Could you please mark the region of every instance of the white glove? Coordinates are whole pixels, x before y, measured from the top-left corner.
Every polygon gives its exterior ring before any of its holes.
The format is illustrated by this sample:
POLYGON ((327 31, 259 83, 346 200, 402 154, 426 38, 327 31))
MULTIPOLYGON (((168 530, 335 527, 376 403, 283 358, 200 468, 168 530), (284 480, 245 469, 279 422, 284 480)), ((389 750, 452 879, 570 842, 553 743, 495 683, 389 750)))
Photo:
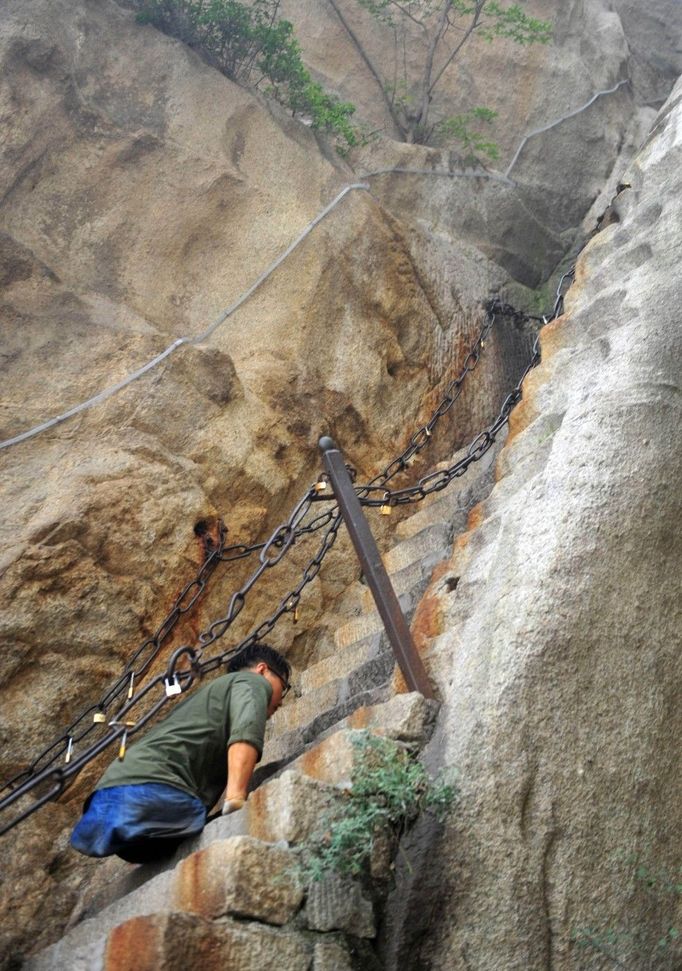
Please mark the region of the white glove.
POLYGON ((222 810, 222 815, 227 815, 242 809, 247 799, 233 799, 231 800, 225 799, 222 810))

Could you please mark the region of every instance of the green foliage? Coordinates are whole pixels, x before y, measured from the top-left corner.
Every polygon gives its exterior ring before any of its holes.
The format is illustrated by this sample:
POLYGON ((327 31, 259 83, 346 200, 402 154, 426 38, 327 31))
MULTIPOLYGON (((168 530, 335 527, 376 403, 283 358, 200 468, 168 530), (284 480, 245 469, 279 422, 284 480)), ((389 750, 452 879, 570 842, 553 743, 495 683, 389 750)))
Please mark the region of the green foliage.
POLYGON ((496 0, 357 0, 358 4, 364 8, 378 20, 392 27, 396 27, 402 16, 426 28, 430 19, 447 5, 450 24, 454 24, 456 18, 476 18, 476 28, 481 36, 488 40, 498 37, 505 38, 519 44, 548 43, 552 36, 551 24, 525 14, 520 2, 505 5, 496 0))
POLYGON ((506 7, 495 0, 488 0, 484 10, 484 21, 479 35, 489 41, 498 38, 504 38, 520 45, 530 45, 536 43, 546 44, 551 40, 552 32, 551 25, 547 22, 528 16, 518 2, 506 7))
POLYGON ((328 873, 356 876, 365 872, 377 840, 387 837, 395 841, 410 827, 422 812, 429 812, 442 821, 456 799, 456 787, 442 777, 432 780, 424 768, 408 750, 389 740, 368 735, 354 743, 361 748, 354 762, 358 767, 354 773, 343 817, 327 823, 324 832, 312 838, 304 850, 302 868, 304 880, 318 880, 328 873))
POLYGON ((574 932, 572 938, 578 949, 584 952, 593 952, 610 961, 614 967, 634 971, 645 968, 649 971, 677 971, 682 965, 682 931, 672 923, 682 901, 682 867, 675 876, 663 871, 655 871, 643 865, 636 865, 634 872, 635 896, 641 910, 646 914, 656 913, 658 921, 662 921, 660 932, 652 937, 650 932, 641 928, 609 928, 587 927, 574 932))
POLYGON ((489 42, 498 39, 526 46, 550 41, 552 33, 551 23, 527 15, 522 6, 523 1, 506 3, 497 0, 355 0, 358 4, 370 13, 379 23, 392 29, 396 54, 390 80, 380 77, 379 70, 363 52, 375 78, 380 83, 392 120, 407 142, 428 144, 434 135, 441 138, 448 134, 464 143, 468 153, 474 157, 478 154, 495 160, 498 156, 497 146, 479 134, 471 133, 472 113, 460 114, 434 125, 430 120, 431 105, 434 93, 454 60, 462 57, 464 48, 478 37, 489 42), (406 52, 414 43, 416 25, 424 42, 424 63, 416 72, 408 70, 406 52))
POLYGON ((436 129, 439 139, 446 141, 453 139, 460 143, 463 151, 464 161, 468 164, 475 164, 480 162, 480 155, 492 161, 499 159, 500 155, 498 146, 495 142, 488 140, 480 130, 480 124, 491 125, 497 115, 496 111, 483 107, 476 107, 463 114, 450 117, 437 123, 436 129))
POLYGON ((314 81, 302 61, 300 47, 294 35, 293 24, 279 17, 279 0, 254 0, 250 4, 235 0, 139 0, 140 8, 137 19, 142 23, 149 23, 199 49, 225 75, 240 84, 261 87, 295 115, 302 116, 315 129, 332 133, 345 150, 358 143, 358 134, 350 120, 355 110, 354 105, 344 102, 327 93, 320 84, 314 81))

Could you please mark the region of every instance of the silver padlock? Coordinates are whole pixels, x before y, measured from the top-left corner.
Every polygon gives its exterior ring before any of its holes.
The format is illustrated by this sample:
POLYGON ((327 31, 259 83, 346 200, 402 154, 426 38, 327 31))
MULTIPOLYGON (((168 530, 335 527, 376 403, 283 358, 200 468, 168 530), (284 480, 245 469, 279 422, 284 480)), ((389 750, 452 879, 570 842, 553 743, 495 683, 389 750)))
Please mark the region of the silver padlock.
POLYGON ((174 674, 172 679, 168 678, 164 678, 165 691, 167 697, 172 697, 182 693, 182 688, 179 682, 177 674, 174 674))

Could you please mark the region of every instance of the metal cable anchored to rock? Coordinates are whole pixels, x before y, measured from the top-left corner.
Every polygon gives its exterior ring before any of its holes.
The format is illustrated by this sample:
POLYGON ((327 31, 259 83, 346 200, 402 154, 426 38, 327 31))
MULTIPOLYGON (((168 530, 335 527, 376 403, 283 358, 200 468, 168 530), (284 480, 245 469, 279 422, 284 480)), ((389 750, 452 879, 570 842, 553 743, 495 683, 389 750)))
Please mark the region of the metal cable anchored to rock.
POLYGON ((0 450, 29 439, 106 400, 150 371, 181 347, 200 343, 208 339, 218 327, 222 324, 243 305, 310 234, 318 224, 324 220, 346 195, 355 190, 369 190, 369 186, 363 183, 355 183, 347 186, 318 214, 292 242, 231 305, 224 309, 208 327, 198 335, 178 338, 154 358, 119 382, 105 389, 94 396, 16 436, 0 442, 0 450))

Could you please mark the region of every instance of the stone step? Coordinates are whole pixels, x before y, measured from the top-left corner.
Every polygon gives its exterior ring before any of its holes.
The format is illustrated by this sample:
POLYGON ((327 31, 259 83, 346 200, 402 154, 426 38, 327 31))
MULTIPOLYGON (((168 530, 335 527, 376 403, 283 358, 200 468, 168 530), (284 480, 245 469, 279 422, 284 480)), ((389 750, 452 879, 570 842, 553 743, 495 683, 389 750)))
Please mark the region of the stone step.
POLYGON ((363 729, 410 744, 423 744, 427 737, 437 709, 437 702, 425 700, 419 693, 407 693, 395 695, 385 700, 385 696, 392 690, 391 684, 356 697, 352 701, 318 717, 306 728, 274 737, 271 741, 267 741, 262 762, 256 773, 256 779, 266 778, 283 769, 293 767, 293 760, 310 750, 336 732, 345 729, 363 729))
POLYGON ((408 539, 418 534, 432 525, 437 524, 452 531, 453 535, 466 528, 468 511, 466 506, 462 507, 455 504, 452 498, 445 497, 431 501, 429 505, 422 508, 412 516, 399 523, 396 529, 396 537, 402 539, 408 539))
POLYGON ((334 635, 334 639, 337 649, 341 650, 359 641, 384 631, 383 623, 377 612, 373 612, 363 614, 350 620, 337 629, 334 635))
MULTIPOLYGON (((441 546, 399 570, 389 575, 394 590, 404 610, 410 611, 414 608, 426 585, 433 569, 437 564, 448 557, 451 548, 441 546)), ((374 597, 367 586, 362 593, 361 604, 367 614, 374 609, 374 597)))
MULTIPOLYGON (((289 962, 286 968, 309 968, 310 955, 291 945, 304 939, 294 931, 274 937, 263 926, 241 923, 245 918, 279 926, 289 922, 301 906, 304 892, 296 877, 291 845, 300 844, 319 828, 320 819, 343 811, 343 797, 337 786, 348 786, 363 750, 357 746, 372 732, 401 743, 424 744, 433 721, 436 706, 417 693, 396 696, 387 703, 355 710, 340 730, 331 733, 297 760, 297 764, 253 793, 243 810, 211 822, 197 839, 188 840, 168 864, 136 868, 135 876, 146 870, 148 879, 129 888, 125 880, 110 890, 114 899, 69 931, 61 941, 25 962, 26 971, 57 971, 65 967, 89 971, 173 967, 155 936, 155 929, 183 917, 185 930, 184 960, 195 951, 192 937, 199 927, 201 940, 210 940, 211 953, 218 952, 223 960, 226 946, 231 956, 229 965, 201 964, 202 968, 233 967, 242 971, 271 966, 245 956, 235 963, 235 942, 231 928, 244 927, 256 943, 260 936, 289 962), (219 932, 211 921, 220 919, 219 932), (155 943, 150 951, 150 933, 155 943)), ((371 905, 360 896, 357 887, 320 888, 306 904, 303 921, 310 931, 341 929, 358 936, 375 936, 371 905)), ((314 949, 328 955, 329 945, 319 948, 314 949)))
MULTIPOLYGON (((415 514, 397 524, 396 535, 402 538, 410 538, 434 523, 448 524, 453 535, 466 529, 468 512, 474 505, 487 495, 494 481, 496 460, 507 434, 503 431, 495 444, 480 460, 472 465, 462 477, 454 479, 443 491, 432 494, 417 505, 415 514)), ((465 448, 452 457, 451 464, 463 457, 467 453, 465 448)))
MULTIPOLYGON (((199 916, 180 912, 166 911, 137 916, 123 922, 107 932, 101 929, 89 940, 74 947, 67 937, 24 963, 23 968, 29 971, 185 971, 199 968, 203 971, 308 971, 325 966, 317 963, 316 944, 299 931, 275 929, 259 923, 230 920, 212 921, 199 916)), ((314 935, 323 941, 323 935, 314 935)))
POLYGON ((392 576, 407 567, 432 555, 435 550, 443 549, 449 545, 452 533, 449 524, 441 522, 432 522, 422 529, 400 542, 387 552, 382 558, 386 570, 392 576))
POLYGON ((354 770, 364 757, 362 746, 368 735, 378 735, 400 747, 409 746, 422 746, 428 739, 438 706, 435 702, 429 701, 417 692, 397 695, 383 704, 358 709, 313 744, 289 766, 292 771, 307 775, 318 781, 345 788, 351 784, 354 770))
POLYGON ((287 846, 302 843, 319 828, 320 820, 341 810, 342 794, 335 787, 316 782, 310 775, 288 771, 264 785, 251 795, 243 810, 208 823, 201 835, 186 841, 171 860, 137 868, 107 888, 107 894, 92 902, 83 920, 58 943, 27 960, 24 967, 33 971, 58 971, 68 968, 111 968, 104 960, 107 934, 125 921, 179 910, 212 917, 228 914, 279 923, 289 920, 300 890, 288 872, 292 859, 287 846), (253 892, 245 895, 234 890, 248 879, 253 892), (263 874, 260 880, 249 873, 253 865, 263 874), (274 886, 270 887, 270 875, 278 873, 274 886), (75 958, 82 951, 83 963, 75 958))
MULTIPOLYGON (((263 946, 293 969, 310 967, 310 939, 301 951, 303 937, 292 931, 275 934, 262 923, 279 926, 289 922, 301 907, 303 892, 295 873, 294 858, 289 846, 302 843, 319 828, 320 819, 343 810, 343 796, 337 787, 349 784, 362 749, 357 746, 370 733, 381 735, 400 744, 423 744, 430 732, 437 707, 417 693, 395 696, 388 703, 356 709, 339 728, 303 754, 294 766, 253 792, 243 810, 209 823, 201 835, 183 845, 172 860, 155 866, 137 867, 129 877, 108 888, 110 900, 92 903, 90 913, 59 942, 24 962, 27 971, 58 971, 65 968, 87 971, 116 971, 174 967, 157 931, 173 935, 178 920, 183 929, 183 960, 202 954, 200 942, 210 941, 211 956, 230 954, 229 964, 200 963, 202 968, 232 967, 241 971, 272 966, 262 960, 263 946), (235 928, 242 928, 253 946, 235 961, 240 947, 235 928), (243 923, 244 919, 262 922, 258 925, 243 923)), ((376 932, 370 903, 362 898, 357 887, 351 885, 320 888, 307 902, 301 921, 311 931, 344 930, 354 935, 371 937, 376 932)), ((341 954, 328 942, 314 945, 314 968, 327 969, 321 955, 341 954)))
POLYGON ((349 668, 343 663, 340 675, 334 668, 334 658, 330 656, 317 673, 319 680, 326 676, 331 678, 298 698, 282 706, 271 719, 266 740, 266 749, 277 737, 309 725, 326 713, 353 701, 355 696, 370 689, 386 684, 393 674, 394 662, 392 653, 381 634, 375 634, 346 649, 349 653, 346 659, 349 668), (353 655, 352 648, 357 647, 356 663, 352 664, 353 655))
MULTIPOLYGON (((352 643, 345 648, 325 657, 302 672, 298 680, 298 687, 301 695, 305 695, 312 691, 316 691, 323 685, 330 681, 347 675, 367 661, 372 659, 379 654, 383 631, 370 635, 352 643)), ((277 723, 275 715, 267 725, 274 727, 277 723)))

